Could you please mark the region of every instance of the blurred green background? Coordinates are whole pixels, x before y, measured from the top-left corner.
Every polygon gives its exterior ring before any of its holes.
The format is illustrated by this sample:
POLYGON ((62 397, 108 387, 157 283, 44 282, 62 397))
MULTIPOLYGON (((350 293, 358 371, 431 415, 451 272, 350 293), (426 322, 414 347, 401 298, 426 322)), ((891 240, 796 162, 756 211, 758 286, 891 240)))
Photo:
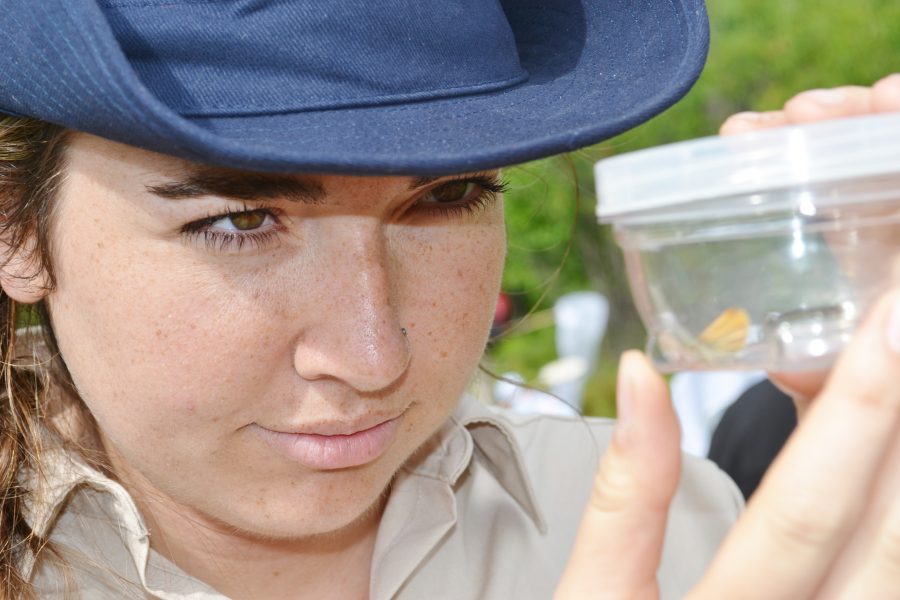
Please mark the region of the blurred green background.
POLYGON ((613 416, 617 356, 627 348, 643 348, 645 334, 631 302, 620 254, 614 244, 609 228, 597 226, 591 169, 594 161, 613 154, 714 134, 727 116, 743 110, 776 110, 793 94, 808 89, 850 84, 868 85, 888 73, 900 71, 900 1, 889 0, 707 0, 712 35, 708 64, 694 89, 673 108, 644 125, 621 136, 579 152, 523 165, 505 172, 512 189, 505 196, 509 237, 509 250, 503 289, 512 297, 519 320, 492 345, 483 365, 494 373, 516 371, 534 384, 540 367, 556 358, 550 309, 558 296, 571 291, 586 289, 601 291, 610 300, 610 319, 595 374, 585 390, 584 413, 613 416))

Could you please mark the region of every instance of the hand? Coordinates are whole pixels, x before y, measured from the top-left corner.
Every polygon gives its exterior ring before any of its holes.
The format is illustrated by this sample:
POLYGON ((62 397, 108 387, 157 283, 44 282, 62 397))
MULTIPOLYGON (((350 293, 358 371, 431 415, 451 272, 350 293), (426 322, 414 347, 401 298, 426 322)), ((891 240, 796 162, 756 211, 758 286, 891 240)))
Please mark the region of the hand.
POLYGON ((736 114, 727 119, 720 128, 720 135, 730 135, 790 125, 868 114, 900 111, 900 73, 884 77, 871 87, 855 86, 846 86, 829 89, 821 89, 806 91, 798 94, 786 102, 782 110, 763 112, 745 112, 736 114))
MULTIPOLYGON (((900 598, 900 413, 900 290, 894 290, 877 303, 831 374, 775 377, 797 400, 802 423, 763 481, 746 512, 729 535, 709 569, 690 597, 696 600, 727 598, 900 598)), ((557 599, 618 598, 657 598, 656 580, 667 513, 679 474, 677 421, 669 403, 665 384, 639 353, 623 355, 619 387, 620 419, 611 447, 603 458, 570 562, 557 590, 557 599)), ((785 125, 876 112, 900 111, 900 75, 889 76, 869 88, 848 87, 799 93, 781 111, 736 114, 721 127, 724 135, 785 125)))
MULTIPOLYGON (((806 91, 795 96, 787 102, 782 110, 758 113, 754 112, 739 113, 727 119, 720 129, 721 135, 730 135, 796 124, 875 113, 895 112, 900 111, 900 74, 893 74, 878 81, 871 87, 852 86, 806 91)), ((800 418, 825 382, 827 372, 817 373, 773 373, 769 375, 773 382, 794 399, 800 418)), ((900 261, 898 261, 897 275, 894 279, 900 281, 900 261)))
MULTIPOLYGON (((688 595, 691 600, 755 598, 888 598, 900 596, 900 435, 900 288, 882 298, 867 317, 813 405, 755 493, 746 512, 735 525, 699 585, 688 595)), ((557 589, 556 600, 617 599, 653 599, 659 597, 656 581, 667 514, 679 474, 678 424, 670 406, 665 384, 641 354, 635 352, 624 354, 620 371, 620 419, 610 447, 602 460, 569 564, 557 589)))

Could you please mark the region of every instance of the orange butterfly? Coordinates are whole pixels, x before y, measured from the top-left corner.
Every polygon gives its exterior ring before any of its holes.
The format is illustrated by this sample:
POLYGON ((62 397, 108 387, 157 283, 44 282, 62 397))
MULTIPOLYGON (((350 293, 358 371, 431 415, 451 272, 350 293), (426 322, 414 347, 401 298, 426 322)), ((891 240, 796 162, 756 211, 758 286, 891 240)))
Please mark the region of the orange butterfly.
POLYGON ((751 322, 748 314, 744 309, 732 307, 726 309, 701 332, 698 339, 707 348, 723 353, 733 353, 743 349, 747 341, 751 322))

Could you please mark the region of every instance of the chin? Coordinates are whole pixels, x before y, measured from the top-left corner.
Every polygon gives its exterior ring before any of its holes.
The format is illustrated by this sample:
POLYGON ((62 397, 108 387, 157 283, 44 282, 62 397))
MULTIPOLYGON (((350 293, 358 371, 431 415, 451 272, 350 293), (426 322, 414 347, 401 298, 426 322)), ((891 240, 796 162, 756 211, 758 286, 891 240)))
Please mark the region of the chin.
POLYGON ((379 519, 388 495, 387 487, 366 501, 333 503, 327 508, 318 509, 315 505, 305 504, 301 501, 288 503, 277 507, 272 503, 273 509, 261 509, 248 514, 241 514, 246 511, 225 511, 231 518, 221 523, 226 527, 241 534, 246 538, 284 543, 299 542, 329 538, 339 539, 368 529, 371 524, 379 519))
POLYGON ((385 462, 378 461, 364 467, 345 469, 338 472, 320 472, 297 480, 283 479, 278 483, 258 487, 256 492, 228 498, 220 498, 218 502, 196 507, 229 530, 241 532, 245 537, 287 541, 320 536, 329 536, 345 532, 379 517, 387 499, 396 461, 384 456, 385 462))

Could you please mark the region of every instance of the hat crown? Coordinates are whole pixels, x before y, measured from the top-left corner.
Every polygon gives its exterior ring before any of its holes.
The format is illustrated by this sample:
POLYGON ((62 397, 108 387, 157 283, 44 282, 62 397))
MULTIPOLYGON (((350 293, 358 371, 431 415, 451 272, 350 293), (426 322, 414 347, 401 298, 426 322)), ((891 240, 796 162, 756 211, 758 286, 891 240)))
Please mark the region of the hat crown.
POLYGON ((99 5, 136 74, 158 99, 183 116, 204 117, 261 114, 384 104, 462 95, 510 86, 528 78, 519 63, 515 40, 500 4, 494 0, 445 0, 425 3, 418 0, 328 0, 99 0, 99 5))

